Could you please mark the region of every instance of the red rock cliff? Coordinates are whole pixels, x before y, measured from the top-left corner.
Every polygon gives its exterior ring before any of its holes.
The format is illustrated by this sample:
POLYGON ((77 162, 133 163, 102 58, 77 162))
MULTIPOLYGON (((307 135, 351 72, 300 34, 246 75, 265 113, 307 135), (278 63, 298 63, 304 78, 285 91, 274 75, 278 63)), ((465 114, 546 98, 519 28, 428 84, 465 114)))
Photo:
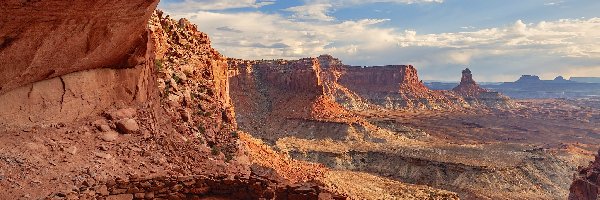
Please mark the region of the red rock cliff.
MULTIPOLYGON (((266 87, 277 89, 277 95, 282 96, 294 94, 298 97, 303 96, 326 96, 340 106, 352 110, 360 110, 375 107, 387 109, 443 109, 448 110, 463 109, 467 107, 490 108, 488 107, 499 108, 514 107, 513 103, 506 97, 496 92, 490 92, 480 87, 473 79, 470 70, 464 70, 461 84, 452 91, 435 91, 428 88, 419 80, 417 70, 413 65, 393 65, 364 67, 344 65, 340 60, 329 55, 322 55, 316 58, 307 58, 293 61, 283 60, 261 61, 245 61, 230 59, 230 65, 239 67, 230 68, 232 75, 232 86, 240 91, 246 91, 250 89, 257 91, 276 91, 266 87), (240 85, 240 81, 247 83, 240 85)), ((234 91, 233 96, 245 99, 244 102, 250 102, 258 97, 246 94, 240 95, 234 91)), ((295 104, 284 108, 288 109, 301 104, 295 104)), ((291 109, 296 113, 298 109, 291 109)), ((259 92, 250 92, 255 95, 259 92)), ((270 97, 264 100, 272 100, 270 97)), ((235 106, 243 110, 240 106, 235 106)))
MULTIPOLYGON (((0 146, 3 156, 19 158, 19 166, 8 160, 0 162, 1 178, 12 182, 0 181, 0 196, 7 198, 44 199, 136 199, 222 197, 230 198, 315 199, 324 192, 318 183, 294 184, 279 177, 278 172, 286 172, 250 164, 237 131, 228 93, 227 63, 225 58, 211 47, 209 37, 186 20, 172 20, 158 12, 150 18, 157 1, 8 1, 0 3, 4 16, 0 22, 0 83, 2 88, 0 94, 0 146), (36 179, 36 184, 19 184, 32 181, 36 179)), ((304 173, 304 180, 313 178, 319 174, 304 173)), ((282 165, 279 158, 273 158, 275 167, 282 165)), ((291 82, 286 82, 294 88, 302 86, 291 82)), ((270 78, 281 83, 288 79, 270 78)))
POLYGON ((154 0, 118 1, 111 0, 103 1, 25 1, 9 0, 0 3, 0 8, 3 12, 3 16, 0 20, 0 83, 0 114, 0 125, 17 126, 31 126, 35 124, 61 123, 81 119, 91 114, 96 114, 116 103, 127 104, 144 101, 153 96, 151 88, 155 85, 151 77, 153 66, 153 57, 151 47, 148 42, 147 23, 158 1, 154 0))
POLYGON ((509 98, 497 92, 491 91, 483 88, 478 84, 474 81, 473 76, 470 69, 466 68, 462 73, 461 81, 459 85, 452 89, 452 92, 465 99, 465 100, 470 107, 489 108, 511 108, 518 107, 518 105, 510 100, 509 98))
POLYGON ((488 92, 488 90, 481 88, 473 79, 470 69, 466 68, 466 69, 462 71, 462 75, 460 84, 456 87, 451 90, 461 95, 471 97, 476 97, 480 95, 481 93, 488 92))
POLYGON ((349 89, 357 91, 365 92, 369 91, 374 92, 381 92, 398 91, 401 83, 404 79, 408 80, 408 78, 400 77, 403 75, 401 71, 405 66, 387 66, 371 67, 350 66, 343 68, 344 72, 340 78, 339 83, 348 87, 349 89))
POLYGON ((238 113, 269 113, 276 115, 284 115, 288 117, 306 118, 310 118, 330 112, 335 112, 324 109, 317 109, 321 104, 333 101, 325 96, 324 87, 321 78, 321 68, 319 62, 316 58, 306 58, 294 61, 280 60, 256 61, 247 61, 236 59, 229 59, 230 71, 230 79, 232 90, 232 94, 238 113), (253 104, 264 104, 261 106, 256 106, 253 104), (262 107, 262 111, 254 110, 262 107))
POLYGON ((93 1, 76 0, 72 1, 33 1, 7 0, 0 3, 0 9, 3 16, 0 20, 0 81, 0 95, 10 90, 30 83, 71 73, 84 70, 102 68, 131 68, 145 61, 147 37, 146 23, 159 0, 144 0, 122 1, 113 0, 93 1))
POLYGON ((319 123, 319 121, 343 118, 346 112, 333 98, 325 93, 323 81, 321 77, 322 69, 317 58, 305 58, 299 60, 289 61, 285 60, 249 61, 234 59, 229 59, 230 79, 232 101, 235 107, 237 123, 241 129, 273 143, 276 138, 289 134, 295 133, 298 129, 294 128, 301 124, 319 123))
POLYGON ((573 182, 570 187, 569 200, 597 200, 600 196, 600 150, 594 161, 586 168, 579 169, 577 174, 575 174, 573 182))
POLYGON ((453 102, 441 92, 429 90, 419 79, 416 68, 411 65, 389 65, 385 66, 359 67, 347 67, 343 68, 338 83, 355 92, 370 103, 379 106, 390 109, 433 109, 461 107, 453 102))

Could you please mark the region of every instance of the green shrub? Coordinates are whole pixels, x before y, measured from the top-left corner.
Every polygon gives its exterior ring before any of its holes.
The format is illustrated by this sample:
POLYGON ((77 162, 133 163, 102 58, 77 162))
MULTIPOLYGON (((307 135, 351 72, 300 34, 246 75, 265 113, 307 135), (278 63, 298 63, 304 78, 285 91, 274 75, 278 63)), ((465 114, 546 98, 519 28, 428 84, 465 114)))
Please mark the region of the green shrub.
POLYGON ((231 134, 232 137, 237 138, 239 137, 239 135, 237 131, 232 131, 231 134))
POLYGON ((159 59, 155 59, 155 66, 157 71, 159 71, 163 69, 163 61, 159 59))
POLYGON ((181 84, 182 82, 181 78, 176 75, 177 74, 172 74, 172 77, 174 81, 178 84, 181 84))
POLYGON ((214 155, 218 155, 220 152, 219 148, 215 146, 212 146, 211 149, 211 154, 214 155))
POLYGON ((199 133, 204 134, 206 131, 205 126, 204 128, 203 124, 199 124, 197 125, 198 131, 199 133))
POLYGON ((164 90, 164 96, 162 97, 167 97, 170 93, 170 86, 169 82, 166 82, 166 84, 164 90))
POLYGON ((194 134, 194 135, 197 140, 198 140, 200 144, 204 144, 205 142, 204 143, 204 139, 202 135, 203 134, 197 133, 194 134))
POLYGON ((230 162, 233 158, 233 153, 226 153, 224 154, 225 156, 225 160, 226 162, 230 162))

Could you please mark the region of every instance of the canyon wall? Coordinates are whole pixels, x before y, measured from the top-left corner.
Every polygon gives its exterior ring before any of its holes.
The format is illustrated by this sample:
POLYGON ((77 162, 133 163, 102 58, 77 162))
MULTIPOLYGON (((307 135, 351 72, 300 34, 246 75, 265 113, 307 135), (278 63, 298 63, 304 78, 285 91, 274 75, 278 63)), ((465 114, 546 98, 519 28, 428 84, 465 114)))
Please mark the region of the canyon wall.
POLYGON ((386 150, 353 150, 343 153, 295 150, 288 152, 296 159, 322 163, 333 169, 342 170, 362 171, 401 181, 407 183, 429 186, 459 193, 462 199, 552 199, 566 197, 569 177, 565 176, 556 176, 571 172, 571 167, 563 161, 549 156, 539 156, 533 159, 503 166, 499 166, 492 164, 474 164, 466 162, 457 162, 447 158, 431 158, 436 154, 407 155, 421 150, 414 149, 404 149, 400 152, 390 152, 386 150))
POLYGON ((439 91, 433 91, 429 89, 419 80, 416 69, 411 65, 390 65, 386 66, 357 67, 353 66, 345 67, 339 80, 340 84, 353 91, 365 99, 370 103, 388 109, 457 109, 461 107, 460 102, 453 100, 439 91))
MULTIPOLYGON (((254 197, 300 199, 321 197, 325 199, 341 198, 324 191, 320 183, 299 184, 280 177, 275 169, 255 166, 247 155, 251 154, 240 139, 229 94, 228 69, 226 59, 211 46, 208 36, 187 20, 172 20, 159 11, 154 13, 158 0, 118 1, 22 1, 10 0, 0 3, 5 15, 0 21, 0 130, 3 138, 0 142, 0 162, 0 196, 11 198, 38 199, 67 198, 71 199, 86 198, 112 199, 226 197, 254 197)), ((266 79, 277 84, 286 84, 292 89, 319 93, 318 80, 310 75, 315 73, 299 71, 286 78, 267 74, 266 79), (305 85, 295 83, 306 79, 315 83, 305 85)), ((310 174, 306 180, 319 176, 310 174)))
POLYGON ((0 126, 25 127, 42 124, 52 124, 68 122, 80 119, 92 114, 97 114, 113 104, 132 104, 143 102, 156 95, 150 88, 154 87, 154 82, 152 77, 153 63, 152 47, 148 41, 146 25, 158 1, 139 0, 135 1, 23 1, 9 0, 0 4, 5 16, 0 21, 0 87, 0 118, 0 126))
POLYGON ((0 3, 4 16, 0 21, 0 67, 0 94, 5 93, 17 87, 74 72, 100 68, 132 68, 144 62, 147 48, 147 35, 145 25, 159 0, 116 1, 112 0, 96 1, 92 2, 80 0, 72 1, 30 1, 8 0, 0 3))
POLYGON ((340 60, 328 55, 323 55, 316 58, 305 58, 297 60, 257 60, 253 61, 228 58, 231 94, 236 112, 236 119, 241 129, 273 144, 277 139, 290 136, 308 139, 324 139, 343 140, 365 134, 375 128, 363 119, 356 117, 353 111, 379 110, 457 110, 469 108, 485 109, 498 107, 508 103, 508 99, 499 100, 490 92, 473 97, 454 91, 434 91, 429 89, 419 80, 416 68, 410 65, 397 65, 362 67, 344 65, 340 60), (481 103, 488 101, 492 103, 481 103))
POLYGON ((571 166, 550 157, 539 158, 537 154, 508 151, 508 146, 490 150, 492 156, 485 149, 489 146, 447 144, 444 138, 437 138, 417 129, 404 126, 392 116, 408 111, 426 110, 457 111, 461 113, 468 109, 477 112, 483 110, 501 108, 511 100, 498 98, 498 94, 478 88, 470 73, 466 73, 462 86, 454 91, 435 91, 428 88, 419 80, 416 68, 410 65, 395 65, 364 67, 344 65, 340 60, 328 55, 323 55, 316 58, 306 58, 298 60, 258 60, 254 61, 229 59, 229 65, 232 101, 236 110, 236 119, 240 129, 263 140, 280 151, 288 153, 294 158, 324 164, 332 169, 361 171, 413 184, 423 184, 455 192, 468 199, 503 198, 518 195, 520 199, 560 196, 565 197, 565 176, 554 176, 553 173, 564 174, 571 170, 571 166), (503 154, 520 155, 519 159, 507 161, 514 164, 499 166, 495 164, 483 165, 475 164, 503 154), (515 187, 514 182, 526 184, 525 188, 515 187), (527 189, 543 183, 543 189, 527 189), (441 146, 429 146, 439 142, 441 146), (491 188, 499 194, 490 193, 491 188), (424 151, 411 154, 419 149, 424 151))
POLYGON ((370 66, 368 67, 344 65, 340 60, 329 55, 322 55, 317 58, 323 67, 321 75, 328 95, 332 95, 338 103, 351 110, 363 110, 367 108, 402 109, 457 109, 461 107, 460 103, 460 99, 440 91, 434 91, 430 90, 419 80, 416 68, 411 65, 402 65, 370 66))
POLYGON ((325 93, 325 87, 320 75, 322 70, 317 59, 313 58, 306 58, 294 61, 279 60, 261 61, 247 61, 236 59, 229 59, 229 72, 231 88, 231 94, 236 111, 236 119, 240 128, 245 131, 249 132, 268 140, 284 136, 291 132, 297 132, 288 127, 292 124, 315 123, 334 118, 342 120, 346 114, 343 108, 334 102, 333 98, 325 93))
POLYGON ((577 174, 574 174, 573 178, 573 182, 570 187, 569 200, 597 200, 600 196, 600 151, 598 151, 598 155, 596 155, 594 162, 590 162, 589 166, 579 169, 577 174))
POLYGON ((294 115, 300 118, 310 118, 312 111, 310 105, 318 99, 323 93, 323 88, 318 73, 320 68, 317 62, 313 59, 303 59, 296 61, 285 61, 281 60, 265 61, 247 61, 231 59, 229 61, 230 70, 229 73, 232 90, 231 94, 237 102, 235 107, 239 114, 264 113, 282 114, 291 116, 294 115), (252 112, 248 109, 260 109, 252 112))
MULTIPOLYGON (((470 72, 463 77, 464 82, 452 91, 435 91, 428 88, 419 80, 416 68, 411 65, 396 65, 361 67, 344 65, 340 60, 329 55, 322 55, 316 58, 307 58, 293 61, 283 60, 259 61, 248 61, 238 60, 234 62, 230 59, 230 70, 234 87, 249 89, 246 87, 258 87, 253 89, 258 91, 262 88, 279 88, 281 92, 276 95, 286 95, 291 92, 310 93, 314 96, 323 95, 345 109, 352 110, 378 109, 401 110, 458 110, 466 108, 486 109, 491 108, 512 108, 512 102, 506 97, 496 92, 488 91, 481 88, 473 81, 470 72), (310 72, 311 77, 306 77, 306 72, 310 72), (255 81, 266 81, 264 85, 255 81), (239 84, 239 80, 248 84, 239 84), (276 76, 279 80, 271 78, 276 76)), ((237 97, 238 93, 234 91, 232 95, 237 97)), ((245 98, 249 95, 243 95, 239 98, 245 98)))

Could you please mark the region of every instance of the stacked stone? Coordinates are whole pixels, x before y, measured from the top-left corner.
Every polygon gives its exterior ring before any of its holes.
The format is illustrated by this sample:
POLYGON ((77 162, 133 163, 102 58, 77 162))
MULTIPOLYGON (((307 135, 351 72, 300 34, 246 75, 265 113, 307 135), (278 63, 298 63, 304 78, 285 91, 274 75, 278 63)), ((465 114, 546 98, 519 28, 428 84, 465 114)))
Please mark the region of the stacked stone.
POLYGON ((78 190, 67 194, 61 193, 53 194, 48 199, 59 197, 70 199, 131 200, 136 199, 200 199, 208 197, 217 197, 229 199, 286 199, 290 200, 317 199, 346 199, 345 197, 325 191, 322 184, 314 182, 308 182, 292 184, 289 183, 267 168, 258 167, 249 177, 229 177, 226 175, 216 177, 200 176, 191 176, 140 178, 120 179, 109 181, 103 184, 87 187, 83 187, 78 190))

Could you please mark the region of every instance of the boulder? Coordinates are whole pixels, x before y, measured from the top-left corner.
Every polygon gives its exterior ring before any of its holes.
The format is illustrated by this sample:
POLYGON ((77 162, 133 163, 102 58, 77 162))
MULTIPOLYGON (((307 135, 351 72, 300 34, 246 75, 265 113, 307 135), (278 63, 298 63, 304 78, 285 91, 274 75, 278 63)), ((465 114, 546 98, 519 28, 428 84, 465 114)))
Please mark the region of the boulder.
POLYGON ((117 132, 113 131, 107 131, 109 132, 104 132, 100 137, 103 141, 110 142, 114 141, 118 138, 119 134, 117 132))
POLYGON ((139 127, 137 121, 133 119, 127 118, 125 119, 123 119, 116 122, 116 126, 118 131, 123 134, 133 134, 138 132, 139 131, 139 127))
POLYGON ((111 120, 119 120, 127 118, 134 118, 137 112, 135 108, 123 108, 125 109, 121 109, 109 112, 106 113, 108 118, 111 120))

